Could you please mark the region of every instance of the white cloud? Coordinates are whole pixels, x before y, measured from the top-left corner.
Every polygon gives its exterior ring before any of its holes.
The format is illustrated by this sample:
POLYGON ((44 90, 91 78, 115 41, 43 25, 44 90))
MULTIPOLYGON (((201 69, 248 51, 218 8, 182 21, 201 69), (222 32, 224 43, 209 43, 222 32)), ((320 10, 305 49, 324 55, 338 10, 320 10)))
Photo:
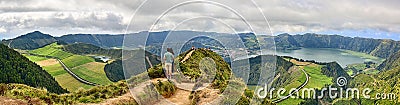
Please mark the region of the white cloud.
POLYGON ((0 33, 8 32, 7 31, 7 29, 3 28, 5 27, 4 26, 0 27, 0 33))

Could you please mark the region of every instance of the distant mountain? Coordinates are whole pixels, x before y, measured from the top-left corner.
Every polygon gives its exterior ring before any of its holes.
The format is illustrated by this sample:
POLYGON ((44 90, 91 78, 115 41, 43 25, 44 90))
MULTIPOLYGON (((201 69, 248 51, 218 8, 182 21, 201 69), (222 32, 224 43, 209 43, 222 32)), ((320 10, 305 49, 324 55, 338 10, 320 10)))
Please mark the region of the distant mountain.
POLYGON ((43 87, 47 89, 49 91, 55 93, 66 93, 67 91, 60 86, 51 75, 36 64, 32 62, 27 58, 21 55, 17 52, 12 49, 11 49, 4 45, 0 45, 0 51, 1 55, 0 62, 0 83, 16 83, 25 84, 30 86, 40 88, 38 87, 43 87))
MULTIPOLYGON (((161 47, 168 35, 179 35, 183 37, 174 37, 174 40, 183 40, 191 37, 195 35, 219 35, 219 41, 224 42, 224 38, 232 34, 229 34, 210 32, 182 31, 145 32, 143 32, 128 34, 126 36, 121 34, 117 35, 103 34, 70 34, 59 37, 55 37, 36 31, 13 39, 3 41, 3 44, 8 45, 12 48, 23 49, 34 49, 39 48, 57 41, 64 42, 69 44, 76 43, 85 43, 90 44, 104 48, 121 47, 125 42, 125 46, 133 45, 153 46, 145 49, 155 54, 159 54, 161 47), (130 40, 124 40, 124 38, 128 39, 130 40)), ((277 50, 283 49, 284 50, 298 49, 302 47, 309 48, 334 48, 343 49, 366 53, 382 58, 386 58, 400 50, 400 42, 387 39, 377 39, 356 37, 354 38, 337 35, 325 35, 310 33, 302 35, 296 35, 282 34, 274 37, 277 50)), ((256 50, 260 48, 256 39, 256 36, 252 33, 242 33, 238 35, 243 43, 247 49, 256 50)), ((194 42, 191 44, 203 47, 216 46, 220 46, 221 43, 215 43, 211 42, 207 45, 194 42)), ((242 43, 230 43, 238 46, 242 43)), ((197 37, 200 41, 207 41, 197 37)), ((132 46, 137 47, 139 46, 132 46)))
POLYGON ((106 49, 90 44, 84 43, 78 42, 80 43, 76 43, 65 45, 63 46, 63 50, 67 52, 74 53, 72 54, 86 55, 90 54, 91 55, 99 55, 108 56, 113 58, 118 59, 122 57, 122 50, 120 49, 106 49))
POLYGON ((9 45, 9 47, 16 49, 30 50, 42 47, 49 44, 53 43, 57 41, 55 38, 50 35, 46 34, 44 34, 38 31, 36 31, 23 35, 11 40, 6 40, 2 42, 5 45, 9 45))
POLYGON ((300 45, 301 46, 296 40, 295 38, 294 40, 294 37, 288 34, 283 34, 279 35, 279 36, 275 38, 275 43, 277 47, 277 49, 287 50, 300 49, 300 45))
POLYGON ((90 44, 101 47, 105 48, 112 47, 118 47, 122 46, 124 37, 124 35, 119 35, 101 34, 68 34, 70 35, 66 35, 59 37, 54 38, 56 39, 70 44, 73 43, 85 43, 90 44))
POLYGON ((377 69, 383 71, 390 70, 394 68, 400 67, 400 52, 398 52, 390 56, 383 62, 377 67, 377 69))
POLYGON ((280 40, 275 40, 277 44, 277 48, 296 49, 300 47, 311 48, 334 48, 350 50, 360 52, 371 54, 371 55, 383 58, 387 58, 388 56, 393 54, 400 50, 400 42, 398 41, 391 40, 387 39, 382 39, 362 38, 356 37, 354 38, 337 35, 324 35, 309 33, 302 35, 291 35, 285 34, 279 35, 274 39, 278 39, 280 40))

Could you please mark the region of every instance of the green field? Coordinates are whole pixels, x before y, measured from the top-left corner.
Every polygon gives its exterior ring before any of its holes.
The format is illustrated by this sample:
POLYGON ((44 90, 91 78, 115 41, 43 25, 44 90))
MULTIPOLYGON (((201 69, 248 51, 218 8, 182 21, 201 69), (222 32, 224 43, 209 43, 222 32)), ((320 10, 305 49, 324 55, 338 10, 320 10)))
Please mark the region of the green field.
POLYGON ((48 58, 36 56, 28 55, 24 54, 23 56, 27 57, 30 61, 35 62, 44 61, 42 60, 47 60, 48 58))
POLYGON ((62 60, 68 68, 73 68, 87 63, 94 62, 96 61, 91 57, 78 55, 74 55, 72 56, 71 56, 62 60))
POLYGON ((61 64, 56 64, 54 65, 44 66, 43 68, 56 79, 56 80, 61 86, 69 91, 75 91, 82 87, 82 88, 87 89, 91 88, 92 87, 91 85, 87 85, 80 82, 73 77, 62 68, 61 64))
MULTIPOLYGON (((80 77, 91 82, 97 83, 98 84, 105 85, 112 84, 112 83, 106 76, 104 70, 105 64, 103 63, 99 63, 95 62, 94 58, 87 56, 73 54, 63 51, 62 45, 58 45, 57 43, 54 43, 47 46, 37 49, 28 51, 30 54, 26 54, 24 55, 32 61, 37 63, 46 60, 50 59, 49 58, 41 57, 39 56, 47 56, 56 58, 61 59, 62 62, 73 72, 80 77)), ((51 74, 62 87, 65 88, 70 91, 75 91, 81 88, 87 89, 92 87, 94 86, 87 85, 80 82, 73 77, 62 68, 61 64, 57 63, 58 64, 50 65, 41 65, 47 72, 51 74)))
POLYGON ((64 59, 69 57, 73 55, 73 54, 62 51, 62 47, 61 45, 57 45, 57 43, 52 43, 54 44, 51 44, 47 46, 37 49, 29 51, 28 52, 32 54, 40 55, 45 56, 49 56, 54 57, 60 59, 64 59))
POLYGON ((98 84, 105 85, 112 84, 112 83, 106 76, 105 71, 104 73, 104 68, 105 64, 101 63, 93 62, 91 63, 89 63, 73 68, 71 71, 75 73, 77 75, 84 79, 98 84))
MULTIPOLYGON (((309 65, 307 66, 299 66, 299 68, 301 68, 305 70, 309 77, 309 80, 307 84, 303 89, 305 88, 309 88, 320 89, 324 87, 326 85, 332 84, 332 77, 329 77, 321 73, 321 65, 309 65)), ((300 71, 294 72, 292 73, 293 77, 295 77, 291 83, 284 87, 286 90, 285 94, 283 94, 284 96, 288 95, 288 93, 292 88, 296 88, 300 86, 306 81, 306 77, 304 73, 303 72, 299 70, 300 71)), ((301 99, 298 99, 290 98, 278 103, 278 105, 295 105, 299 104, 305 100, 301 99)), ((303 93, 302 94, 302 88, 298 93, 293 95, 301 97, 303 93)), ((305 94, 306 97, 309 95, 305 94)))
POLYGON ((288 99, 287 99, 281 102, 277 103, 279 105, 297 105, 304 101, 305 100, 300 99, 290 98, 288 99))
POLYGON ((329 77, 321 73, 321 67, 323 66, 317 65, 319 66, 313 65, 309 65, 311 66, 305 66, 304 69, 306 71, 310 78, 308 84, 304 87, 307 88, 313 88, 320 89, 324 87, 325 85, 329 85, 332 84, 332 77, 329 77))
POLYGON ((354 51, 348 50, 340 50, 344 52, 343 53, 352 55, 357 56, 361 58, 368 59, 372 60, 377 61, 383 62, 385 59, 377 57, 364 53, 354 51))

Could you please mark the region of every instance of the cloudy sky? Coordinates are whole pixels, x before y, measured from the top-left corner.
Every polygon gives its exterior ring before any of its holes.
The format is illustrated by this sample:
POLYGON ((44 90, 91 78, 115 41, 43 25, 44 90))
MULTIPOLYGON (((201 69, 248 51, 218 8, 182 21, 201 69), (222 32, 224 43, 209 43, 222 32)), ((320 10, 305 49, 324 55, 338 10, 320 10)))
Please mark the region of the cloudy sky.
POLYGON ((400 0, 377 0, 373 1, 361 0, 270 0, 212 0, 208 1, 198 0, 195 1, 183 0, 78 0, 0 0, 0 39, 6 39, 11 38, 37 30, 55 36, 80 33, 105 34, 103 33, 113 34, 128 33, 144 31, 183 30, 210 31, 231 33, 246 32, 254 32, 258 34, 276 35, 282 33, 298 34, 307 33, 336 34, 354 37, 388 38, 400 40, 400 0))

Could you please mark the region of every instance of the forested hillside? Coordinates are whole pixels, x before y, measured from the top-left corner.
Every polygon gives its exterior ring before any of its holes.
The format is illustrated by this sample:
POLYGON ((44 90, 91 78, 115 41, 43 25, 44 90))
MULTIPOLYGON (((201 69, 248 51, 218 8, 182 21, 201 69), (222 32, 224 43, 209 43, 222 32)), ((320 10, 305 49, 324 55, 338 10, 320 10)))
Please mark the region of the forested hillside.
POLYGON ((75 43, 73 44, 65 45, 63 48, 64 51, 69 52, 74 54, 85 55, 89 55, 87 54, 94 55, 99 55, 108 56, 114 58, 121 58, 122 56, 122 50, 120 49, 104 49, 100 47, 91 44, 81 43, 75 43))
POLYGON ((3 44, 15 49, 31 50, 34 49, 39 48, 46 45, 56 42, 57 40, 53 37, 47 34, 44 34, 38 31, 34 31, 34 32, 29 33, 18 37, 13 39, 14 40, 5 40, 2 42, 3 44))
MULTIPOLYGON (((114 82, 126 79, 124 73, 123 65, 123 61, 121 59, 117 59, 117 60, 111 63, 105 65, 105 66, 104 70, 107 76, 110 80, 114 82)), ((151 64, 155 66, 156 65, 160 63, 161 63, 160 58, 159 56, 152 54, 146 51, 141 50, 139 51, 131 51, 136 53, 133 54, 136 54, 145 53, 145 56, 148 57, 151 64)), ((136 63, 131 63, 135 65, 130 65, 132 66, 137 66, 132 68, 143 66, 145 65, 139 65, 137 64, 142 64, 141 60, 137 60, 133 62, 138 62, 136 63)), ((146 69, 150 68, 150 64, 146 61, 145 60, 146 69)), ((133 75, 126 74, 126 77, 129 77, 133 75)))
POLYGON ((118 47, 122 46, 123 43, 124 35, 119 35, 101 34, 68 34, 70 35, 65 35, 60 37, 56 37, 56 39, 70 44, 72 43, 76 43, 78 42, 90 44, 101 47, 118 47))
POLYGON ((386 58, 400 50, 400 42, 392 40, 386 39, 382 39, 362 38, 356 37, 354 38, 337 35, 323 35, 319 34, 307 33, 308 34, 300 35, 288 35, 286 34, 278 35, 276 39, 280 39, 281 40, 276 40, 277 45, 277 49, 282 47, 288 49, 297 49, 298 47, 313 48, 334 48, 350 50, 360 52, 367 53, 377 57, 386 58))
POLYGON ((41 88, 41 87, 45 88, 49 91, 55 93, 66 93, 67 91, 61 87, 49 73, 44 70, 39 66, 32 62, 27 58, 21 55, 17 52, 11 49, 4 45, 0 45, 0 51, 1 55, 0 62, 0 83, 16 83, 25 84, 34 87, 41 88))
POLYGON ((397 52, 397 53, 390 56, 383 62, 379 65, 377 69, 383 71, 387 70, 391 70, 392 69, 400 66, 400 52, 397 52))

